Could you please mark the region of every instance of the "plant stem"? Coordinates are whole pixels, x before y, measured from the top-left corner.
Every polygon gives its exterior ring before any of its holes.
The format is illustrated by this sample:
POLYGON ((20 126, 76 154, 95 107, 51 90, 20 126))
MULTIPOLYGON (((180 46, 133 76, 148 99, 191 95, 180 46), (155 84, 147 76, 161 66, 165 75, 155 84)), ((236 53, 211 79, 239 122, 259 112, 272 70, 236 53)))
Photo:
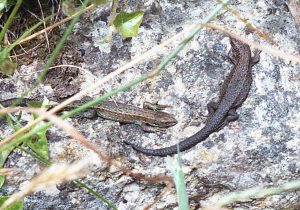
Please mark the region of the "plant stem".
POLYGON ((18 10, 21 5, 23 0, 18 0, 14 7, 14 8, 5 24, 1 31, 0 36, 0 42, 2 43, 4 37, 15 16, 18 10))
POLYGON ((109 26, 112 26, 113 24, 114 19, 115 21, 117 6, 118 8, 118 0, 112 0, 112 4, 111 11, 108 23, 109 26))

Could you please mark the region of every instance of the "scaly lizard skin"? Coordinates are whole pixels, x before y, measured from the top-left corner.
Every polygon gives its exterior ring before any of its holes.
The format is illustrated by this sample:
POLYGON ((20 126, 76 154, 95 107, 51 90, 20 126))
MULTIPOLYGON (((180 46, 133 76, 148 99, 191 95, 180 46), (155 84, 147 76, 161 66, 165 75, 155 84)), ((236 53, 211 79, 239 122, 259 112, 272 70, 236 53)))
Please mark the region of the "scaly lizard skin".
MULTIPOLYGON (((238 119, 238 114, 236 113, 236 109, 241 106, 247 97, 252 84, 252 74, 251 70, 252 66, 259 62, 259 52, 257 51, 252 58, 250 48, 247 44, 245 44, 232 38, 231 37, 230 42, 232 47, 230 56, 234 66, 232 70, 225 80, 221 89, 218 103, 212 102, 208 103, 208 108, 209 116, 205 125, 201 130, 190 137, 180 142, 178 145, 181 152, 189 149, 208 138, 209 135, 220 130, 230 122, 238 119)), ((131 146, 136 150, 147 155, 158 156, 165 156, 175 154, 177 153, 177 145, 172 146, 159 149, 146 149, 127 141, 124 142, 131 146)))

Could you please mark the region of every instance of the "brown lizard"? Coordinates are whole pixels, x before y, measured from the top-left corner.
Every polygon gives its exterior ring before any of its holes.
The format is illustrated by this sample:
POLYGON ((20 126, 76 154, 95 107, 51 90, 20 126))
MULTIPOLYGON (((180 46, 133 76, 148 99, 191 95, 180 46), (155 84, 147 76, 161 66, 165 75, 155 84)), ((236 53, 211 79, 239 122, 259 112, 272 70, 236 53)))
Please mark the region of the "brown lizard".
MULTIPOLYGON (((112 101, 105 101, 100 104, 92 107, 88 109, 90 115, 84 115, 90 118, 97 116, 107 119, 124 123, 134 123, 140 125, 143 130, 147 132, 163 131, 166 128, 174 125, 178 122, 171 114, 161 111, 167 106, 155 104, 152 104, 148 102, 144 102, 143 108, 112 101)), ((83 104, 87 99, 77 102, 64 108, 62 111, 67 111, 83 104)), ((35 99, 24 98, 19 106, 25 106, 29 103, 36 102, 38 101, 35 99)), ((13 99, 4 100, 0 102, 4 106, 8 106, 12 104, 18 98, 11 98, 13 99)), ((49 106, 46 107, 49 108, 55 104, 54 102, 49 106)))

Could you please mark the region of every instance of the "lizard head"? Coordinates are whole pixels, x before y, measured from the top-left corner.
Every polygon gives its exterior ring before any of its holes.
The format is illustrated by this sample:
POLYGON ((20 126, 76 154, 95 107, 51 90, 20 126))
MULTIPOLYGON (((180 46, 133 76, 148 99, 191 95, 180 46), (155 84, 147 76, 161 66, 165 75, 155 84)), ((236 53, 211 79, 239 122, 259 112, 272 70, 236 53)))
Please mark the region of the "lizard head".
POLYGON ((157 112, 156 116, 157 122, 156 121, 157 126, 162 127, 162 128, 165 127, 165 128, 173 126, 177 124, 177 120, 171 115, 167 113, 163 112, 159 111, 161 112, 157 112))

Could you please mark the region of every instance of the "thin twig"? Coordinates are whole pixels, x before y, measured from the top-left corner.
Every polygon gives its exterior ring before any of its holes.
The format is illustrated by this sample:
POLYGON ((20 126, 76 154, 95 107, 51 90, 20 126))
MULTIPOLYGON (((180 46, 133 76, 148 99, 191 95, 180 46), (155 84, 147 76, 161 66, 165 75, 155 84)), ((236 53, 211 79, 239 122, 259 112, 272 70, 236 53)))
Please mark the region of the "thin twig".
MULTIPOLYGON (((46 30, 45 33, 44 32, 46 40, 47 44, 47 46, 50 54, 50 45, 47 32, 46 30)), ((38 0, 38 2, 41 12, 42 18, 44 21, 44 16, 43 9, 41 5, 40 0, 38 0)), ((44 22, 44 28, 48 28, 45 26, 47 26, 45 20, 44 22)))
POLYGON ((215 206, 218 207, 223 207, 234 202, 251 198, 260 198, 268 196, 277 194, 288 191, 292 191, 295 190, 300 189, 300 180, 298 180, 294 181, 288 182, 277 187, 264 188, 260 187, 256 187, 248 189, 244 191, 231 193, 217 201, 215 206))
MULTIPOLYGON (((270 43, 274 45, 276 45, 278 44, 274 41, 267 35, 252 24, 238 12, 234 9, 226 5, 226 9, 234 16, 240 21, 242 22, 250 29, 255 33, 262 38, 266 40, 270 43)), ((223 2, 220 0, 218 0, 218 2, 223 2)))
POLYGON ((43 173, 38 176, 37 177, 32 179, 23 189, 16 193, 12 195, 0 206, 0 210, 4 210, 9 208, 6 208, 13 203, 23 198, 27 195, 31 193, 36 191, 40 191, 43 188, 57 184, 63 182, 63 181, 72 180, 87 174, 87 161, 83 161, 69 165, 65 164, 53 165, 43 171, 43 173))
POLYGON ((112 3, 111 10, 108 22, 108 25, 111 26, 113 25, 113 21, 115 20, 117 7, 118 7, 118 1, 120 0, 112 0, 112 3))
POLYGON ((19 44, 26 42, 40 35, 41 35, 47 31, 51 30, 56 27, 60 26, 62 24, 71 20, 75 17, 82 14, 87 11, 91 10, 94 6, 93 4, 83 9, 83 10, 76 13, 72 15, 67 17, 56 23, 55 23, 48 27, 25 38, 20 41, 19 44))
POLYGON ((289 61, 296 61, 294 62, 300 63, 300 56, 294 55, 286 52, 282 50, 280 50, 270 47, 266 46, 262 46, 262 44, 259 44, 252 41, 250 41, 244 38, 241 38, 241 36, 231 32, 232 31, 234 31, 234 29, 229 29, 219 25, 209 23, 203 25, 208 28, 215 29, 224 33, 247 44, 252 47, 256 49, 260 50, 278 57, 289 61))
POLYGON ((6 33, 14 18, 18 10, 21 5, 23 0, 18 0, 15 5, 7 21, 6 21, 4 26, 1 31, 0 36, 0 41, 1 43, 6 33))

